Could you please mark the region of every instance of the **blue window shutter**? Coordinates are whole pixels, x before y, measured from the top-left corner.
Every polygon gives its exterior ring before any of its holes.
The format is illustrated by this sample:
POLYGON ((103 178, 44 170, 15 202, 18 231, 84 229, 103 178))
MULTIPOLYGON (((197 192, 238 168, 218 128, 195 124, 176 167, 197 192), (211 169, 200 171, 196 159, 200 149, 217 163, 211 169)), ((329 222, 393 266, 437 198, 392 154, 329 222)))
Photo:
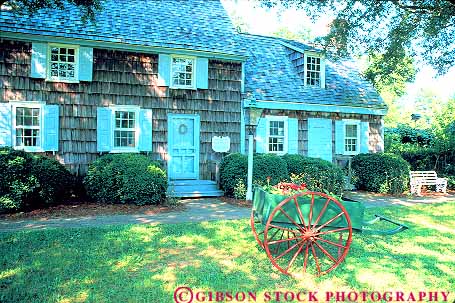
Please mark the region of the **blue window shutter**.
POLYGON ((12 146, 12 119, 11 104, 9 103, 0 103, 0 146, 12 146))
POLYGON ((46 78, 47 56, 47 46, 49 46, 45 43, 38 43, 34 42, 32 44, 31 67, 31 72, 30 77, 35 78, 40 78, 44 79, 46 78))
POLYGON ((336 120, 335 123, 335 153, 340 155, 344 154, 345 150, 345 146, 344 129, 345 125, 344 121, 340 120, 336 120))
POLYGON ((197 58, 196 63, 196 84, 197 88, 202 89, 208 89, 208 59, 206 58, 197 58))
POLYGON ((79 50, 79 80, 82 81, 92 81, 93 65, 93 48, 85 47, 80 47, 79 50))
POLYGON ((111 109, 104 107, 98 107, 97 110, 97 152, 108 152, 112 149, 112 145, 111 121, 111 109))
POLYGON ((59 139, 59 109, 58 105, 44 105, 44 111, 43 120, 44 118, 43 127, 43 138, 42 136, 43 144, 43 149, 46 151, 58 151, 59 139))
POLYGON ((288 154, 298 154, 298 119, 294 118, 288 118, 288 154))
POLYGON ((168 86, 170 85, 171 75, 170 76, 171 70, 171 56, 166 54, 159 54, 158 63, 158 86, 168 86))
POLYGON ((265 118, 260 118, 256 130, 256 153, 265 153, 268 151, 267 146, 266 137, 267 119, 265 118))
POLYGON ((368 153, 369 151, 369 122, 361 122, 360 125, 360 152, 363 153, 368 153))
POLYGON ((318 118, 308 118, 308 157, 320 158, 332 162, 332 123, 332 119, 318 118))
POLYGON ((152 151, 152 131, 153 125, 152 114, 152 110, 148 109, 141 109, 140 112, 140 117, 139 121, 140 125, 139 151, 152 151))

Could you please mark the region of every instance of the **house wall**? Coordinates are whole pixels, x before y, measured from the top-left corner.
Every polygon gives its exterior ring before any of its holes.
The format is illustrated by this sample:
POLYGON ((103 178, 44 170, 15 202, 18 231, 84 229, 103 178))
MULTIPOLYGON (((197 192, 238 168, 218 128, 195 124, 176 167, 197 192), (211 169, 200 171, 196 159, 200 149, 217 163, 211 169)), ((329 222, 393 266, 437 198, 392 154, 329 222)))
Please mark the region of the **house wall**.
MULTIPOLYGON (((308 155, 308 118, 321 118, 330 119, 333 121, 332 130, 332 144, 333 148, 332 153, 335 157, 335 121, 343 119, 351 119, 369 122, 369 152, 381 152, 383 147, 382 143, 383 141, 381 133, 382 131, 381 117, 373 115, 348 114, 342 113, 315 112, 284 110, 276 110, 264 109, 262 116, 264 117, 268 115, 279 116, 287 116, 291 118, 298 118, 298 153, 304 155, 308 155)), ((247 143, 245 147, 249 147, 247 143)))
POLYGON ((240 152, 241 67, 241 63, 209 60, 209 88, 205 90, 180 90, 157 86, 158 62, 158 55, 99 49, 94 49, 93 82, 59 83, 30 78, 31 43, 18 41, 0 40, 0 102, 17 101, 43 101, 47 104, 59 104, 60 118, 59 149, 55 157, 72 171, 78 174, 85 174, 89 164, 98 157, 96 139, 96 108, 101 106, 118 105, 134 105, 153 110, 153 151, 150 156, 157 160, 165 161, 167 157, 167 113, 199 114, 201 123, 200 132, 200 179, 213 179, 215 172, 214 162, 221 160, 221 155, 212 151, 211 140, 213 136, 229 136, 231 140, 231 152, 240 152))

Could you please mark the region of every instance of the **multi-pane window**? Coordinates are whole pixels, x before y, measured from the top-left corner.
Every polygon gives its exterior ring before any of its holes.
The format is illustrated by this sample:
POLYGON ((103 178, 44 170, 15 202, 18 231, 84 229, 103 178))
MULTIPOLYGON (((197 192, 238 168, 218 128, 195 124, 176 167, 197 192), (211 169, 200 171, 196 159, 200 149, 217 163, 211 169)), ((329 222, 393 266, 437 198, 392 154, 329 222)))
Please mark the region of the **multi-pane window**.
POLYGON ((136 112, 134 111, 121 111, 119 110, 115 112, 114 144, 114 148, 135 148, 136 146, 136 112))
POLYGON ((194 66, 195 64, 194 59, 189 58, 177 57, 172 57, 172 86, 177 87, 186 87, 190 88, 194 86, 194 66))
POLYGON ((15 145, 19 147, 23 147, 27 146, 36 147, 40 146, 40 108, 16 107, 16 131, 15 129, 16 136, 15 145))
POLYGON ((345 127, 345 152, 349 154, 357 153, 358 151, 358 139, 359 141, 358 135, 359 137, 358 125, 356 124, 346 124, 345 127))
POLYGON ((307 85, 316 86, 320 86, 321 84, 321 58, 317 57, 310 56, 306 56, 306 83, 307 85))
POLYGON ((285 151, 285 122, 283 121, 275 121, 271 120, 270 122, 269 120, 269 127, 268 148, 269 152, 276 153, 284 153, 285 151))
POLYGON ((77 75, 76 71, 77 65, 77 49, 75 48, 65 47, 51 46, 50 50, 49 67, 50 79, 56 80, 60 80, 73 81, 77 80, 77 75))

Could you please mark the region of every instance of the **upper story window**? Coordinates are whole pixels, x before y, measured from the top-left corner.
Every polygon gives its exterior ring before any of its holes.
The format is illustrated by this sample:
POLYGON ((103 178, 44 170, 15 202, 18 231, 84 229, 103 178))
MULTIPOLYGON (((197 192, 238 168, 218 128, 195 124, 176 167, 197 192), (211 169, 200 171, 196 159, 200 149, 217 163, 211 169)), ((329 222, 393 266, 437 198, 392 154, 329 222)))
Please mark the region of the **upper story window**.
POLYGON ((286 117, 267 117, 267 144, 268 152, 271 153, 283 154, 287 153, 287 141, 288 139, 286 135, 287 133, 287 123, 286 117))
POLYGON ((113 109, 114 128, 113 129, 113 144, 114 150, 122 151, 129 150, 135 150, 138 148, 139 122, 139 108, 135 107, 121 107, 113 109))
POLYGON ((74 82, 78 81, 78 77, 77 73, 78 67, 78 51, 77 47, 73 47, 54 45, 49 45, 48 68, 48 76, 49 80, 62 81, 70 82, 74 82))
POLYGON ((345 135, 344 138, 344 154, 349 155, 359 154, 360 132, 360 127, 359 123, 355 123, 346 122, 344 126, 345 135))
POLYGON ((311 54, 304 53, 304 60, 305 63, 304 68, 304 82, 306 86, 312 86, 324 88, 325 86, 325 68, 324 59, 320 56, 316 54, 311 54))
POLYGON ((172 57, 171 75, 172 87, 177 88, 194 88, 195 84, 195 78, 194 80, 195 70, 195 59, 186 57, 172 57))

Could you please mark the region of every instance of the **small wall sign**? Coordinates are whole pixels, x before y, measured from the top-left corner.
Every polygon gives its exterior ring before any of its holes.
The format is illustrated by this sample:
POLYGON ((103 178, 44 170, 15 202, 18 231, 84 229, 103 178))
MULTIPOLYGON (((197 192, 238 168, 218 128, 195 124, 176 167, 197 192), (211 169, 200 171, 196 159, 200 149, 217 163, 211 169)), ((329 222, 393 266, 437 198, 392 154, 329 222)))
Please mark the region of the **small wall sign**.
POLYGON ((230 149, 230 137, 226 136, 216 136, 212 137, 212 149, 216 152, 228 152, 230 149))

